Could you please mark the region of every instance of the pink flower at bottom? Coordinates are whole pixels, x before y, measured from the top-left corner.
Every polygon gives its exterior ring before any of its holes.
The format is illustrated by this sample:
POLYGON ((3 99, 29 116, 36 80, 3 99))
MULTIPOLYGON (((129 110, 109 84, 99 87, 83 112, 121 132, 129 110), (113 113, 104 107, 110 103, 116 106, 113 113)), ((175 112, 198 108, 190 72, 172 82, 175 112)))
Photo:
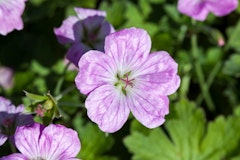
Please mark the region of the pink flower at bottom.
POLYGON ((201 21, 204 21, 209 13, 210 12, 217 16, 224 16, 228 14, 237 8, 238 4, 238 0, 179 0, 178 3, 178 11, 189 16, 193 18, 194 19, 201 21))
POLYGON ((76 160, 76 156, 80 150, 80 141, 77 132, 62 125, 58 125, 52 124, 46 127, 40 124, 36 123, 34 125, 18 127, 14 136, 17 149, 22 153, 16 153, 0 158, 0 160, 41 160, 76 160))
POLYGON ((19 30, 23 29, 23 22, 21 17, 23 12, 25 8, 25 2, 28 0, 0 0, 0 34, 4 35, 4 36, 11 32, 15 29, 19 30))
POLYGON ((120 129, 127 120, 131 111, 138 121, 139 121, 148 128, 154 128, 164 123, 164 117, 169 111, 169 100, 167 96, 175 92, 178 88, 180 84, 180 78, 177 74, 178 65, 167 52, 163 51, 154 52, 150 54, 151 42, 149 35, 143 29, 129 28, 108 35, 105 40, 105 54, 95 50, 89 51, 83 55, 78 64, 79 66, 79 71, 77 76, 75 79, 76 84, 81 93, 88 94, 85 104, 89 118, 94 122, 97 123, 101 130, 105 132, 114 132, 120 129))

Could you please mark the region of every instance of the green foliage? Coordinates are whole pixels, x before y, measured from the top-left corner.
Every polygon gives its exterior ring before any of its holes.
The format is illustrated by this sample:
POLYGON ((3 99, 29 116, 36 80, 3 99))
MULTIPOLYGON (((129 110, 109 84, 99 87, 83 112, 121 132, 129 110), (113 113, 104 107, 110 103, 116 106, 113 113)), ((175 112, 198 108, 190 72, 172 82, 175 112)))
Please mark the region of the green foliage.
MULTIPOLYGON (((240 8, 225 17, 216 17, 211 13, 204 22, 192 22, 191 18, 180 13, 177 9, 177 1, 169 0, 84 0, 28 0, 23 15, 24 29, 20 31, 14 31, 6 36, 0 36, 0 66, 8 66, 14 70, 14 85, 9 89, 0 88, 0 95, 13 100, 14 104, 25 103, 26 109, 34 115, 35 121, 47 124, 52 123, 60 123, 78 131, 82 146, 78 157, 84 160, 111 160, 122 159, 123 154, 126 159, 143 160, 240 160, 239 142, 240 98, 240 22, 239 18, 240 8), (168 51, 178 64, 179 74, 181 78, 181 85, 179 91, 170 97, 170 112, 165 123, 161 128, 151 129, 144 127, 137 121, 130 118, 121 130, 115 134, 106 135, 92 122, 87 118, 87 114, 84 104, 87 96, 81 94, 76 88, 74 80, 78 71, 63 61, 69 47, 59 44, 53 30, 61 25, 63 20, 71 15, 76 15, 73 7, 94 8, 106 11, 107 15, 106 20, 112 24, 116 31, 127 27, 137 27, 145 29, 150 35, 152 42, 152 51, 168 51), (36 116, 36 110, 39 104, 46 110, 44 117, 36 116), (211 112, 208 107, 208 101, 213 103, 216 109, 211 112), (193 35, 196 39, 195 50, 197 54, 193 55, 194 45, 191 44, 193 35), (219 37, 224 40, 225 46, 219 46, 219 37), (29 91, 24 98, 24 90, 29 91), (121 138, 126 137, 123 145, 121 138), (61 118, 54 119, 61 114, 61 118), (129 128, 128 122, 132 122, 129 128), (31 94, 38 93, 39 95, 31 94)), ((0 149, 0 156, 11 153, 9 144, 4 144, 0 149)))
POLYGON ((238 132, 240 130, 240 126, 238 123, 240 119, 240 116, 236 114, 226 118, 222 116, 218 116, 215 120, 207 123, 203 110, 201 108, 197 108, 194 103, 186 100, 182 100, 171 107, 173 108, 168 117, 164 126, 166 131, 161 128, 154 129, 147 134, 138 129, 133 130, 130 136, 126 137, 124 141, 127 147, 133 154, 133 160, 149 160, 147 159, 156 160, 162 159, 165 160, 218 160, 222 159, 231 158, 233 152, 235 148, 239 144, 240 136, 238 132))
POLYGON ((225 62, 223 70, 224 73, 231 76, 240 77, 240 54, 232 54, 228 60, 226 61, 225 62))
POLYGON ((81 152, 80 152, 78 157, 82 159, 91 160, 97 160, 95 159, 102 160, 117 160, 117 158, 112 156, 107 156, 105 153, 110 150, 113 145, 114 141, 111 135, 108 135, 99 130, 99 129, 95 124, 88 122, 84 122, 82 118, 83 118, 81 114, 77 114, 73 122, 74 128, 78 131, 80 139, 81 139, 81 145, 82 147, 81 152))

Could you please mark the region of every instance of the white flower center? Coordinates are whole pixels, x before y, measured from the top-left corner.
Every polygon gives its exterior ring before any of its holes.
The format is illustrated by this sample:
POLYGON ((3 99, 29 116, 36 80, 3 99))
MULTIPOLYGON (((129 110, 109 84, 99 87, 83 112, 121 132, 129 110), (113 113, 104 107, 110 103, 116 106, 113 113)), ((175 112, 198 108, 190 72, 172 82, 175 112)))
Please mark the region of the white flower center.
POLYGON ((121 90, 121 91, 126 97, 127 93, 127 89, 128 91, 129 89, 134 87, 134 80, 136 79, 132 78, 133 79, 129 78, 131 71, 130 71, 126 73, 122 76, 121 76, 117 73, 118 74, 116 76, 117 80, 114 84, 115 87, 121 90))

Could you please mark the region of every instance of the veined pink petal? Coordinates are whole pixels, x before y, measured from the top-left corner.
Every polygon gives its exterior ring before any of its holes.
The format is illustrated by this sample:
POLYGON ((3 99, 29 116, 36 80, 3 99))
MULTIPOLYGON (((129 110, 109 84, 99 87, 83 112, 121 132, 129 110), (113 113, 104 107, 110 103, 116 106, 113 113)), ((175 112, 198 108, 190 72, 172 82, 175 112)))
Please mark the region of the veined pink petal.
POLYGON ((78 74, 75 79, 75 82, 77 87, 80 91, 81 93, 86 94, 87 94, 95 89, 100 86, 105 84, 110 81, 114 81, 110 78, 114 77, 114 65, 110 58, 105 54, 101 52, 97 51, 89 51, 83 55, 80 60, 78 64, 79 66, 79 70, 78 74))
POLYGON ((80 42, 75 42, 70 48, 67 53, 66 58, 70 61, 76 66, 78 66, 78 62, 79 62, 81 56, 89 50, 90 50, 90 47, 85 44, 84 44, 80 42))
POLYGON ((169 101, 167 96, 160 96, 156 94, 150 94, 143 92, 139 90, 140 91, 136 91, 135 95, 128 97, 127 102, 129 105, 131 111, 135 118, 139 121, 145 126, 149 128, 154 128, 159 126, 163 124, 165 120, 165 118, 164 120, 165 115, 169 113, 169 101))
POLYGON ((6 156, 0 158, 0 160, 28 160, 28 158, 23 155, 19 153, 13 153, 13 154, 6 156))
POLYGON ((120 129, 127 120, 127 119, 129 115, 130 111, 127 104, 125 99, 126 97, 122 94, 121 94, 111 85, 104 85, 100 87, 91 92, 87 98, 85 104, 87 111, 88 116, 93 122, 97 123, 99 127, 102 131, 111 133, 116 131, 120 129))
POLYGON ((4 144, 8 138, 7 136, 0 133, 0 146, 4 144))
POLYGON ((174 61, 168 53, 164 51, 159 51, 161 52, 156 52, 152 53, 149 55, 149 59, 142 64, 138 69, 133 76, 138 78, 135 79, 139 81, 138 82, 137 88, 146 91, 157 92, 157 94, 164 95, 169 95, 173 93, 179 88, 180 84, 180 77, 177 75, 178 67, 177 63, 174 61))
POLYGON ((40 151, 41 155, 42 158, 52 160, 63 160, 67 159, 71 157, 75 157, 78 153, 80 150, 81 146, 78 136, 77 132, 64 126, 60 125, 55 125, 51 124, 45 128, 44 129, 41 135, 39 142, 40 151))
POLYGON ((82 20, 88 18, 88 17, 98 15, 96 16, 101 16, 105 17, 106 16, 106 12, 104 11, 96 10, 92 9, 80 8, 74 8, 75 12, 76 12, 79 19, 82 20))
MULTIPOLYGON (((78 18, 74 16, 71 16, 69 17, 65 20, 63 21, 62 25, 58 28, 54 28, 54 32, 57 37, 58 41, 62 44, 73 43, 75 40, 74 32, 73 27, 75 23, 79 20, 78 18)), ((79 29, 78 32, 80 32, 80 28, 77 29, 79 29)))
POLYGON ((237 8, 238 4, 238 0, 221 0, 223 1, 215 0, 209 0, 208 4, 209 4, 208 6, 210 11, 212 12, 217 16, 224 16, 228 14, 237 8))
POLYGON ((5 35, 6 35, 10 32, 11 32, 15 29, 19 30, 23 29, 23 24, 21 16, 24 10, 25 6, 25 1, 27 0, 1 0, 0 3, 0 34, 5 35))
POLYGON ((133 68, 138 65, 143 61, 147 59, 147 57, 149 54, 151 46, 151 40, 148 34, 145 30, 141 29, 134 28, 131 28, 123 30, 114 33, 107 36, 105 40, 105 53, 114 59, 115 63, 119 65, 118 67, 121 68, 121 66, 131 66, 131 68, 133 68))
POLYGON ((21 153, 29 159, 33 159, 37 157, 41 157, 39 145, 38 145, 42 130, 43 130, 44 126, 36 123, 35 124, 27 126, 18 127, 15 133, 15 142, 16 146, 21 153))

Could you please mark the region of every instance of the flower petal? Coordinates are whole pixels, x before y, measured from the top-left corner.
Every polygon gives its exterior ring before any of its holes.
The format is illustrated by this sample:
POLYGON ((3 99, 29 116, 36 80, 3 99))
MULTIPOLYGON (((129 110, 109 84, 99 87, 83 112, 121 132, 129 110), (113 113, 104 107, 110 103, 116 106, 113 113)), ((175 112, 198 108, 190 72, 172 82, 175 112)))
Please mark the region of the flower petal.
POLYGON ((125 97, 124 95, 119 93, 112 85, 104 85, 92 91, 89 95, 86 100, 85 105, 87 109, 87 113, 89 118, 94 122, 98 124, 99 127, 102 131, 111 133, 119 130, 127 120, 130 111, 126 102, 125 97))
POLYGON ((78 133, 70 128, 66 128, 65 126, 51 124, 45 128, 44 129, 41 135, 41 137, 39 141, 39 145, 40 149, 41 157, 45 159, 54 160, 56 159, 61 160, 67 159, 71 157, 75 157, 78 153, 80 150, 80 141, 78 137, 78 133))
POLYGON ((0 81, 0 87, 1 85, 4 89, 8 89, 12 87, 14 82, 13 81, 13 70, 11 68, 5 67, 0 67, 0 76, 1 74, 0 81))
POLYGON ((69 49, 67 53, 66 58, 70 61, 76 66, 78 67, 78 63, 80 59, 83 54, 90 50, 90 47, 84 44, 79 42, 75 42, 69 49))
POLYGON ((114 64, 113 63, 107 55, 101 52, 97 51, 89 51, 82 56, 78 64, 79 66, 79 70, 78 74, 75 79, 75 82, 78 89, 79 89, 81 93, 86 94, 87 94, 92 91, 96 88, 107 83, 107 82, 112 81, 111 78, 111 74, 113 78, 114 77, 113 68, 114 64))
POLYGON ((4 144, 8 138, 7 136, 0 133, 0 146, 4 144))
POLYGON ((205 20, 209 12, 209 11, 207 7, 207 2, 203 1, 193 0, 179 0, 178 3, 178 7, 177 5, 179 12, 180 12, 189 16, 197 20, 201 21, 205 20))
POLYGON ((149 128, 153 128, 157 127, 161 125, 165 122, 165 118, 164 120, 165 115, 169 113, 169 101, 167 96, 160 96, 156 94, 150 94, 143 92, 139 90, 133 95, 128 98, 128 102, 130 109, 132 113, 138 121, 139 121, 145 126, 149 128))
POLYGON ((88 17, 98 15, 96 16, 101 16, 105 17, 106 16, 106 12, 104 11, 96 10, 92 9, 78 8, 74 8, 75 12, 76 12, 79 19, 82 20, 88 18, 88 17))
POLYGON ((37 123, 33 123, 35 124, 28 126, 24 126, 18 127, 15 133, 15 142, 16 146, 21 153, 29 159, 33 159, 37 157, 41 157, 41 156, 38 143, 39 142, 39 138, 44 127, 43 125, 37 123))
POLYGON ((145 30, 141 29, 134 28, 130 28, 128 29, 124 29, 117 32, 115 32, 107 36, 105 40, 105 53, 113 58, 116 64, 118 64, 118 68, 122 68, 122 66, 131 66, 132 69, 140 63, 145 60, 149 54, 151 46, 151 40, 148 34, 145 30))
POLYGON ((238 4, 238 0, 228 0, 220 1, 216 0, 214 1, 209 1, 208 4, 209 4, 208 6, 210 11, 214 13, 217 16, 224 16, 228 14, 237 8, 238 4))
POLYGON ((19 30, 23 29, 23 24, 21 16, 24 10, 25 6, 25 1, 27 0, 16 0, 18 1, 12 0, 3 0, 5 1, 0 1, 0 34, 4 35, 8 35, 7 34, 15 29, 19 30))
POLYGON ((16 153, 6 156, 0 158, 0 160, 28 160, 28 158, 23 155, 19 153, 16 153))
MULTIPOLYGON (((76 22, 80 20, 78 18, 74 16, 71 16, 69 17, 65 20, 63 21, 62 25, 58 28, 54 28, 54 32, 57 37, 57 40, 58 38, 59 43, 63 44, 72 43, 75 41, 75 37, 73 27, 76 22)), ((79 30, 78 32, 80 32, 79 30)))
POLYGON ((138 70, 131 76, 136 77, 136 81, 138 81, 137 88, 145 91, 156 92, 161 95, 169 95, 173 93, 179 88, 180 84, 180 78, 177 74, 178 66, 177 64, 171 57, 168 53, 164 51, 159 51, 161 52, 155 52, 149 55, 149 59, 142 64, 138 70))

